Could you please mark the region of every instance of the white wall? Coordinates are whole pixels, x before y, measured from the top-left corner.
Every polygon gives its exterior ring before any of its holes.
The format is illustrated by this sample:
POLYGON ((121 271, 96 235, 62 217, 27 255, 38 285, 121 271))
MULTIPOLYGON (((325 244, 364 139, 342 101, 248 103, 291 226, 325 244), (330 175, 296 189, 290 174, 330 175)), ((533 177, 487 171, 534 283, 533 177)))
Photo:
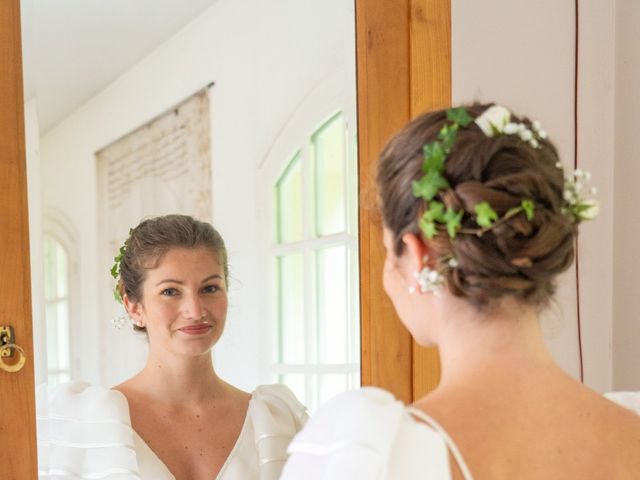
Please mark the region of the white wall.
MULTIPOLYGON (((41 161, 44 204, 63 212, 79 233, 79 271, 82 303, 79 315, 83 364, 78 375, 92 382, 109 384, 122 379, 102 378, 97 372, 100 337, 119 338, 108 326, 96 324, 96 307, 99 303, 98 277, 109 274, 109 265, 97 265, 96 172, 94 152, 144 123, 212 81, 211 100, 212 174, 214 224, 221 232, 229 247, 231 276, 229 313, 225 335, 215 350, 215 361, 222 376, 242 388, 251 389, 258 383, 272 380, 268 373, 270 349, 266 315, 258 299, 270 277, 255 267, 260 264, 256 255, 258 187, 258 167, 283 126, 307 94, 332 71, 347 62, 355 69, 353 2, 342 0, 325 1, 311 9, 307 3, 294 0, 219 0, 206 12, 47 133, 41 138, 41 161)), ((134 346, 124 359, 111 359, 115 363, 125 361, 134 370, 144 359, 144 348, 134 346)))
MULTIPOLYGON (((452 94, 454 103, 478 101, 499 103, 540 121, 556 145, 565 165, 572 166, 574 155, 573 99, 574 95, 574 36, 572 3, 543 0, 535 2, 520 0, 509 2, 494 0, 479 2, 471 0, 453 0, 452 5, 452 94)), ((577 325, 577 294, 575 284, 575 270, 570 270, 561 280, 556 302, 545 315, 543 322, 547 343, 559 364, 574 377, 580 378, 580 364, 577 325)))
POLYGON ((640 4, 635 0, 617 0, 615 14, 615 127, 614 131, 615 157, 614 179, 615 193, 615 209, 612 217, 614 224, 614 272, 615 286, 614 290, 613 353, 613 389, 618 390, 640 390, 640 256, 637 251, 640 234, 640 190, 637 183, 640 178, 640 162, 637 157, 640 150, 640 136, 638 132, 638 113, 640 109, 640 96, 638 90, 640 79, 640 4))
POLYGON ((640 323, 638 319, 640 296, 637 291, 640 257, 634 254, 634 233, 640 233, 640 216, 637 212, 640 194, 634 182, 640 175, 639 165, 634 155, 640 148, 635 126, 640 101, 636 91, 640 80, 640 4, 632 0, 609 1, 581 0, 579 4, 578 77, 576 96, 575 2, 513 0, 509 2, 498 0, 452 0, 452 70, 454 103, 473 101, 497 101, 540 120, 558 147, 564 164, 573 167, 577 134, 577 166, 592 172, 601 205, 601 213, 597 220, 581 225, 578 246, 578 271, 571 270, 561 278, 558 301, 545 316, 544 325, 549 346, 561 366, 577 379, 580 375, 580 343, 582 347, 583 376, 586 384, 600 391, 615 389, 640 389, 640 323), (577 97, 578 116, 577 133, 574 124, 574 101, 577 97), (578 332, 578 308, 581 328, 578 332))

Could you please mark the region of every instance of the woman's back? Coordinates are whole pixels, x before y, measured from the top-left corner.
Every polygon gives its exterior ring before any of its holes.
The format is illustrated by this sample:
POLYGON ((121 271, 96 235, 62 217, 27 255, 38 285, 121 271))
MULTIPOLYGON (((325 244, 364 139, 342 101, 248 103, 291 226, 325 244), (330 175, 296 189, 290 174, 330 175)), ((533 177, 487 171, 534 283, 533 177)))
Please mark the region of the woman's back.
MULTIPOLYGON (((488 388, 493 381, 483 382, 481 377, 459 389, 435 392, 415 405, 437 420, 454 440, 476 479, 551 479, 555 478, 606 479, 625 479, 640 478, 640 416, 583 387, 557 370, 553 376, 546 372, 540 377, 516 378, 496 388, 488 388)), ((459 474, 454 467, 454 478, 462 478, 459 474)))

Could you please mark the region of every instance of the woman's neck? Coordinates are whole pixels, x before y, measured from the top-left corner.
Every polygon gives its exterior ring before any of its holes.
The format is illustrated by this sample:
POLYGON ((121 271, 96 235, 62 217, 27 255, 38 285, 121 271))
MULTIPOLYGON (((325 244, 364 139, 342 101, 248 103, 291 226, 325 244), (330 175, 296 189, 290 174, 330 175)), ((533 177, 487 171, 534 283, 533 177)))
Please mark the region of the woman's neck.
POLYGON ((157 355, 151 348, 146 365, 141 372, 132 379, 136 389, 144 391, 145 395, 152 396, 156 399, 162 399, 163 403, 170 405, 178 405, 182 407, 190 405, 201 405, 228 393, 230 387, 218 377, 214 369, 210 353, 194 357, 190 357, 175 355, 165 352, 157 355))
POLYGON ((479 382, 489 387, 494 381, 499 385, 503 384, 505 378, 517 378, 525 374, 546 373, 560 369, 555 364, 544 343, 541 329, 535 309, 523 306, 514 301, 501 302, 500 306, 485 312, 479 312, 473 307, 461 301, 451 303, 441 317, 443 320, 438 329, 438 344, 441 362, 441 380, 439 389, 454 385, 471 384, 479 382))

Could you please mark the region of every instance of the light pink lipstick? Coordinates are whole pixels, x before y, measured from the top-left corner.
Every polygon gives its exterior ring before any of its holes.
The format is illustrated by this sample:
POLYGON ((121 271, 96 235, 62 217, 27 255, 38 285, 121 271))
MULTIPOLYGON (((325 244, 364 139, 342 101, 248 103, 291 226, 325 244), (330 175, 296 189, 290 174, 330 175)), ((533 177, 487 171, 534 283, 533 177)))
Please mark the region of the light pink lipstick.
POLYGON ((192 325, 180 328, 179 331, 189 335, 202 335, 207 333, 211 330, 212 326, 206 323, 200 324, 192 325))

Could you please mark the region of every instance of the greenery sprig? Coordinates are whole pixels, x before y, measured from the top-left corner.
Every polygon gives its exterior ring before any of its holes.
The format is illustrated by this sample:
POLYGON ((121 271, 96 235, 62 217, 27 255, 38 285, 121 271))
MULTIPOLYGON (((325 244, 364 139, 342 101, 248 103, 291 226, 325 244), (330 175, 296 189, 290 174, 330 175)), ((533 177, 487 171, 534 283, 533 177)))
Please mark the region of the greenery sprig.
POLYGON ((118 255, 114 256, 114 263, 110 270, 111 275, 117 282, 113 292, 114 298, 117 302, 121 304, 123 303, 123 299, 120 292, 119 285, 118 281, 121 273, 121 266, 124 255, 126 251, 128 239, 131 235, 134 229, 129 229, 129 236, 127 239, 119 249, 118 255))
POLYGON ((421 179, 412 183, 412 190, 414 197, 423 199, 427 206, 419 221, 419 227, 427 239, 431 239, 441 230, 445 230, 451 239, 455 239, 458 233, 470 233, 480 236, 497 225, 505 222, 519 213, 524 213, 527 219, 531 220, 535 213, 535 203, 528 199, 523 200, 520 205, 508 210, 501 218, 488 202, 481 202, 474 206, 475 215, 474 221, 481 228, 473 229, 462 229, 463 210, 454 210, 435 198, 441 191, 449 189, 450 185, 444 174, 446 158, 454 146, 459 129, 466 127, 474 121, 463 106, 447 110, 446 117, 448 122, 444 124, 439 133, 437 140, 423 146, 424 161, 422 168, 424 175, 421 179))

